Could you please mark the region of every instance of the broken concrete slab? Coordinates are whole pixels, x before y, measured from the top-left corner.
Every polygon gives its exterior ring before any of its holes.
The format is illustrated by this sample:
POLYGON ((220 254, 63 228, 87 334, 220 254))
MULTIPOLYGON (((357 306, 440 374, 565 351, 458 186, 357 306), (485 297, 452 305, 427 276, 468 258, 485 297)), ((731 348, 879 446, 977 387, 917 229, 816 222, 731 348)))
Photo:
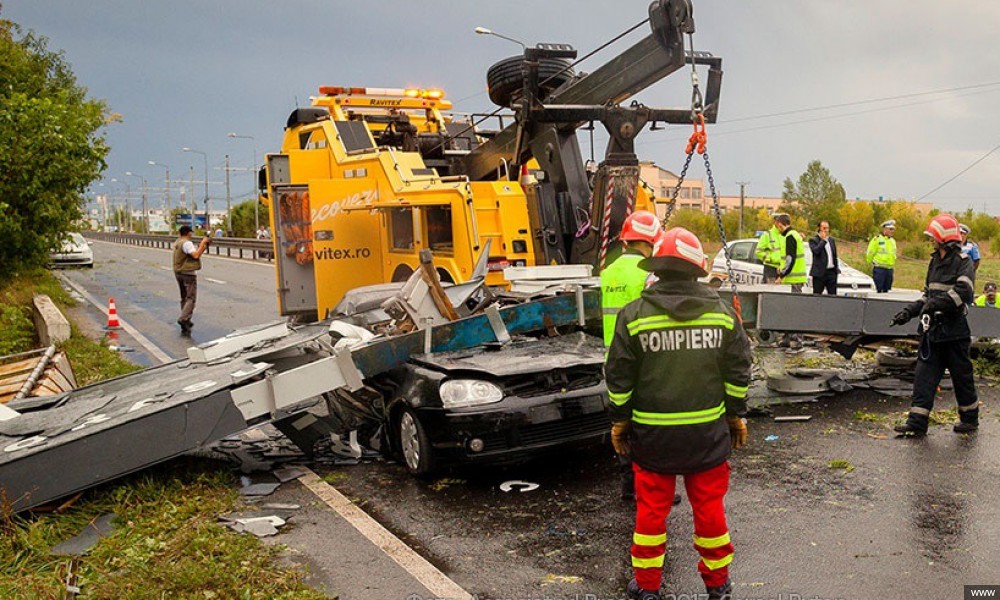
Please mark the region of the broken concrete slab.
POLYGON ((280 483, 285 483, 294 479, 297 479, 303 475, 305 475, 307 471, 303 468, 298 466, 289 466, 272 470, 272 474, 277 478, 280 483))
POLYGON ((99 517, 90 523, 77 535, 53 547, 49 554, 57 556, 85 556, 95 544, 103 537, 110 535, 114 528, 112 522, 117 516, 114 512, 99 517))
POLYGON ((250 533, 258 537, 266 537, 278 534, 278 529, 286 524, 285 520, 275 515, 268 515, 257 517, 231 519, 233 520, 225 522, 226 526, 239 533, 250 533))

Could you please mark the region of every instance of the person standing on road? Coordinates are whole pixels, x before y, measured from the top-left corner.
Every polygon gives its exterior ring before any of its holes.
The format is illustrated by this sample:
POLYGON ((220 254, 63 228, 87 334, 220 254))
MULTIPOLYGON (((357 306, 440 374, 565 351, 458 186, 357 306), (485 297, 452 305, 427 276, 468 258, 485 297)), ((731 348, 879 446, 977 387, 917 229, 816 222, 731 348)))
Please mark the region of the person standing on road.
MULTIPOLYGON (((801 235, 791 227, 791 220, 788 214, 781 214, 776 217, 775 221, 784 239, 784 245, 782 263, 778 270, 776 283, 780 284, 785 283, 790 285, 792 293, 801 294, 807 279, 805 263, 805 246, 801 235)), ((802 334, 794 333, 783 335, 779 346, 798 349, 802 347, 802 334)))
POLYGON ((975 299, 974 306, 998 308, 996 300, 997 298, 997 284, 993 282, 987 282, 984 287, 984 294, 975 299))
POLYGON ((763 264, 763 283, 774 283, 777 278, 778 269, 781 265, 784 252, 784 241, 777 219, 782 213, 776 213, 771 227, 760 236, 755 251, 756 258, 763 264))
POLYGON ((179 228, 179 238, 173 243, 173 270, 179 287, 180 297, 181 313, 177 321, 181 328, 181 332, 185 335, 189 334, 193 326, 192 317, 196 302, 197 284, 196 272, 201 269, 200 257, 207 249, 211 241, 208 235, 203 237, 196 247, 192 240, 192 230, 190 226, 184 225, 179 228))
POLYGON ((894 267, 896 260, 896 243, 894 236, 896 220, 889 220, 882 223, 882 233, 871 239, 866 252, 866 262, 872 265, 872 277, 875 283, 877 293, 884 293, 890 291, 893 283, 894 267))
POLYGON ((977 271, 980 264, 981 257, 979 248, 976 242, 969 240, 969 236, 971 231, 969 227, 964 224, 960 224, 959 228, 961 235, 961 248, 964 253, 967 254, 972 261, 975 269, 977 271))
POLYGON ((821 221, 818 227, 816 235, 808 241, 812 255, 812 263, 810 271, 813 285, 813 294, 822 294, 824 290, 830 295, 836 295, 838 276, 840 272, 838 257, 835 241, 830 235, 830 226, 828 221, 821 221))
POLYGON ((967 304, 973 299, 975 271, 971 259, 961 251, 961 238, 957 221, 952 215, 942 214, 932 218, 924 233, 932 238, 934 247, 927 273, 923 297, 909 305, 893 317, 892 325, 902 325, 919 316, 920 345, 913 386, 913 400, 906 422, 894 428, 897 433, 913 436, 926 435, 935 395, 946 368, 950 373, 958 406, 959 422, 954 427, 955 433, 971 433, 978 429, 979 405, 970 356, 971 333, 967 320, 967 304))
MULTIPOLYGON (((647 211, 635 211, 626 218, 619 238, 622 242, 623 248, 622 254, 600 273, 601 286, 602 320, 605 348, 609 347, 613 337, 618 314, 622 307, 639 298, 646 285, 649 273, 639 267, 639 262, 650 255, 654 244, 663 231, 659 220, 654 213, 647 211)), ((634 499, 634 481, 631 461, 624 457, 619 456, 621 471, 621 499, 634 499)))
POLYGON ((666 521, 675 493, 676 475, 682 475, 694 518, 694 544, 700 556, 698 567, 711 600, 726 598, 733 588, 727 572, 734 555, 724 509, 724 499, 729 486, 731 448, 741 448, 746 442, 745 399, 750 378, 751 358, 749 342, 740 322, 715 291, 696 280, 707 273, 707 261, 700 240, 688 230, 678 227, 666 231, 654 246, 652 256, 640 262, 640 267, 653 272, 659 279, 619 313, 605 371, 609 395, 613 444, 619 455, 632 457, 635 476, 636 518, 631 555, 635 577, 627 586, 627 596, 634 600, 658 600, 666 549, 666 521))

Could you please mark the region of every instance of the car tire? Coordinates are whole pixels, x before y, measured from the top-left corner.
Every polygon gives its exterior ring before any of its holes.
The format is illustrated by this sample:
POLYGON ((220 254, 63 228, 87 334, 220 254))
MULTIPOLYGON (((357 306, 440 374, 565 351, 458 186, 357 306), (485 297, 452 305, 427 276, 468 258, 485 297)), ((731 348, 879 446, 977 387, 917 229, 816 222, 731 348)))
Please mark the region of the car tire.
POLYGON ((397 441, 401 459, 410 474, 419 477, 427 477, 433 474, 437 470, 432 454, 431 444, 424 428, 415 411, 407 407, 400 411, 396 427, 397 441))
MULTIPOLYGON (((524 82, 521 67, 523 56, 514 56, 502 60, 491 66, 487 72, 487 82, 489 98, 499 106, 510 108, 514 102, 522 93, 524 82)), ((541 58, 539 62, 538 75, 541 90, 542 100, 552 92, 575 76, 575 71, 571 68, 566 69, 572 62, 566 59, 541 58)))

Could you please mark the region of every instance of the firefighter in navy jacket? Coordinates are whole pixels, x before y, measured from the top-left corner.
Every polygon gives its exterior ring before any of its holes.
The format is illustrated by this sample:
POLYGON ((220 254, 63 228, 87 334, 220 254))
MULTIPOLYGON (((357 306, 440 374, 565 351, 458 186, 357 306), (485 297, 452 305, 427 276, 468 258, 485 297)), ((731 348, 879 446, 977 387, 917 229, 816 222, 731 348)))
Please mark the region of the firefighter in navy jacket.
POLYGON ((630 455, 634 464, 637 511, 631 556, 636 578, 629 583, 628 597, 643 600, 658 600, 666 547, 666 520, 675 491, 676 475, 682 475, 695 520, 695 545, 700 555, 698 567, 711 598, 720 598, 731 591, 727 568, 734 556, 722 503, 729 486, 729 452, 746 444, 745 398, 750 377, 751 357, 748 339, 738 319, 714 291, 696 280, 707 273, 707 261, 697 236, 683 228, 671 228, 656 243, 652 256, 640 262, 640 266, 655 273, 659 280, 620 311, 606 366, 606 378, 611 402, 612 440, 618 454, 630 455))
POLYGON ((896 432, 906 435, 924 435, 927 431, 936 391, 946 369, 950 372, 958 407, 960 421, 953 427, 956 433, 971 433, 978 429, 979 405, 970 355, 971 333, 967 319, 967 304, 972 302, 975 291, 975 268, 971 258, 962 252, 959 223, 952 215, 941 214, 931 220, 925 231, 935 245, 926 277, 923 297, 909 305, 893 317, 892 325, 902 325, 914 318, 920 317, 921 339, 913 386, 913 399, 906 423, 895 427, 896 432))

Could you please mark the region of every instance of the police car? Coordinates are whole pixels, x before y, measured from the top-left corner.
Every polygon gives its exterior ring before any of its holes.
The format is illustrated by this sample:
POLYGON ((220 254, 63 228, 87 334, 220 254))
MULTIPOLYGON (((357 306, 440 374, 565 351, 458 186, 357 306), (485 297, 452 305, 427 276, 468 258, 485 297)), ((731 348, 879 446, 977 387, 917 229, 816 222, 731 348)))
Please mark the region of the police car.
MULTIPOLYGON (((737 284, 758 284, 763 283, 763 265, 755 255, 758 239, 739 239, 728 243, 732 265, 733 277, 737 284)), ((838 295, 846 295, 855 292, 873 292, 875 288, 873 279, 868 275, 846 264, 843 260, 838 258, 841 272, 838 277, 838 295)), ((726 261, 724 251, 720 249, 712 264, 712 273, 726 273, 726 261)), ((805 257, 807 274, 811 265, 812 255, 806 247, 805 257)), ((811 276, 806 285, 806 291, 810 291, 812 285, 811 276)))

